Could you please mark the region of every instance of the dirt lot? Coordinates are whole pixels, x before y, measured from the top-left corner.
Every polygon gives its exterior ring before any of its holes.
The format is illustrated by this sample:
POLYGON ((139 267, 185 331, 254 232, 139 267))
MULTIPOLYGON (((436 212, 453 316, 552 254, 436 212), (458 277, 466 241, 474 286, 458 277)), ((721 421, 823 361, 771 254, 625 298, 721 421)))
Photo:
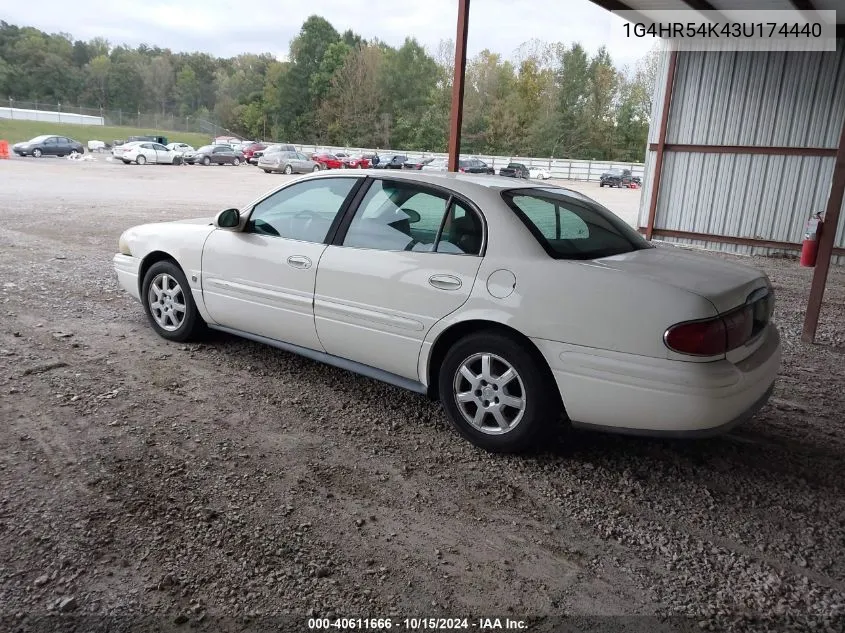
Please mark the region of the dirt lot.
MULTIPOLYGON (((659 629, 657 620, 633 616, 680 616, 664 626, 757 631, 762 617, 771 630, 818 625, 818 630, 840 630, 845 619, 845 273, 833 270, 817 347, 804 346, 798 338, 811 273, 789 260, 743 259, 769 272, 778 293, 777 319, 784 338, 785 360, 773 401, 753 421, 722 439, 692 442, 644 440, 581 432, 564 433, 542 453, 519 457, 493 457, 468 446, 450 430, 438 406, 415 395, 247 341, 218 334, 200 344, 169 344, 148 328, 141 307, 119 290, 110 263, 121 230, 141 222, 201 216, 246 202, 284 179, 246 167, 146 167, 31 159, 0 163, 0 630, 57 630, 59 622, 148 631, 164 625, 224 630, 223 617, 233 630, 306 630, 305 616, 573 616, 577 630, 659 629)), ((601 191, 607 205, 636 209, 636 191, 601 191)), ((564 630, 562 623, 550 621, 528 630, 564 630)))

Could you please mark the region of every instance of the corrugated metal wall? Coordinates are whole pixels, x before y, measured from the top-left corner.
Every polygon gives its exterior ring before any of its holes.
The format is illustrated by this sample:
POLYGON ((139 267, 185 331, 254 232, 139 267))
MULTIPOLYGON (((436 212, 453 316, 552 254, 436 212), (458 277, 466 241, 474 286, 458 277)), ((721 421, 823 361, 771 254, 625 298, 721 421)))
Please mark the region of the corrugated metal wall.
MULTIPOLYGON (((837 53, 803 53, 679 52, 666 138, 668 144, 781 146, 836 148, 845 116, 845 47, 842 42, 837 53)), ((835 158, 769 155, 685 153, 673 151, 665 153, 655 223, 656 228, 800 243, 806 220, 814 213, 823 212, 829 195, 835 158)), ((655 109, 649 142, 657 142, 669 55, 664 53, 654 97, 655 109)), ((648 152, 645 168, 645 179, 640 214, 640 225, 645 227, 651 195, 655 151, 648 152)), ((710 242, 707 247, 738 253, 770 252, 764 249, 710 242)), ((845 247, 845 215, 841 217, 836 246, 845 247)))

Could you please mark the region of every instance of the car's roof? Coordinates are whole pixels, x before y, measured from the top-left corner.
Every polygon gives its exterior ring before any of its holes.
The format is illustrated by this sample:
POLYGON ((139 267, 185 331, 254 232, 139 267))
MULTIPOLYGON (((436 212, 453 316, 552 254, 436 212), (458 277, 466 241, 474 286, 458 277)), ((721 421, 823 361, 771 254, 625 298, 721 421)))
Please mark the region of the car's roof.
MULTIPOLYGON (((366 175, 379 178, 388 178, 416 182, 449 188, 471 196, 471 190, 491 189, 500 190, 538 187, 537 183, 526 181, 521 182, 512 178, 478 174, 461 174, 463 173, 413 170, 397 170, 386 173, 382 170, 356 170, 352 171, 319 172, 303 177, 307 178, 346 177, 358 177, 366 175)), ((543 184, 543 188, 553 188, 568 192, 565 188, 543 184)))

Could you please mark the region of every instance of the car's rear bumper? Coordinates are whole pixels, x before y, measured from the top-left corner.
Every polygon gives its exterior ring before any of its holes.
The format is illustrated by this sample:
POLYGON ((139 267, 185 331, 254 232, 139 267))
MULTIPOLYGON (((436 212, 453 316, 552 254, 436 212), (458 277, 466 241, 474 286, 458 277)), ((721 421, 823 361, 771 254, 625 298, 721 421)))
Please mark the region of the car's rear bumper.
POLYGON ((696 437, 719 434, 750 418, 768 401, 779 369, 781 356, 780 337, 773 324, 767 330, 763 344, 747 358, 736 363, 725 360, 710 362, 689 362, 652 358, 591 349, 542 340, 534 340, 550 366, 572 425, 631 434, 696 437))
POLYGON ((120 285, 123 289, 137 300, 140 301, 139 277, 139 271, 141 263, 140 259, 131 256, 120 254, 115 254, 113 258, 113 265, 120 285))

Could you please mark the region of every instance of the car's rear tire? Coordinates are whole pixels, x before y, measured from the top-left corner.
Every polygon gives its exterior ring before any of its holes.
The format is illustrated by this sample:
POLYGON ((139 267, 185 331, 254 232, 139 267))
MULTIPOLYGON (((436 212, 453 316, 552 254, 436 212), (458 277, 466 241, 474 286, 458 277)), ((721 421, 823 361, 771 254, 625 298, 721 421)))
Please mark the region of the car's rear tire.
POLYGON ((236 157, 235 157, 232 162, 232 165, 235 166, 239 166, 240 164, 240 160, 236 157))
POLYGON ((209 166, 211 163, 210 158, 207 156, 203 158, 202 163, 205 166, 209 166))
POLYGON ((283 171, 284 171, 284 174, 289 175, 291 175, 293 171, 291 165, 286 165, 283 171))
POLYGON ((136 157, 136 163, 139 165, 144 165, 146 162, 146 158, 144 155, 140 154, 136 157))
POLYGON ((42 151, 39 149, 37 148, 33 150, 32 155, 32 156, 36 158, 40 158, 42 155, 42 151))
POLYGON ((469 335, 455 343, 447 353, 440 368, 438 385, 440 397, 448 418, 458 432, 476 446, 492 452, 517 452, 533 447, 559 418, 561 409, 557 389, 541 359, 512 337, 491 330, 469 335))
POLYGON ((264 173, 269 174, 273 173, 272 172, 271 170, 267 169, 263 169, 264 173))
POLYGON ((193 299, 189 284, 183 272, 173 261, 164 260, 155 263, 146 271, 141 290, 141 297, 145 312, 154 330, 163 338, 174 341, 185 341, 197 336, 205 325, 193 299))

